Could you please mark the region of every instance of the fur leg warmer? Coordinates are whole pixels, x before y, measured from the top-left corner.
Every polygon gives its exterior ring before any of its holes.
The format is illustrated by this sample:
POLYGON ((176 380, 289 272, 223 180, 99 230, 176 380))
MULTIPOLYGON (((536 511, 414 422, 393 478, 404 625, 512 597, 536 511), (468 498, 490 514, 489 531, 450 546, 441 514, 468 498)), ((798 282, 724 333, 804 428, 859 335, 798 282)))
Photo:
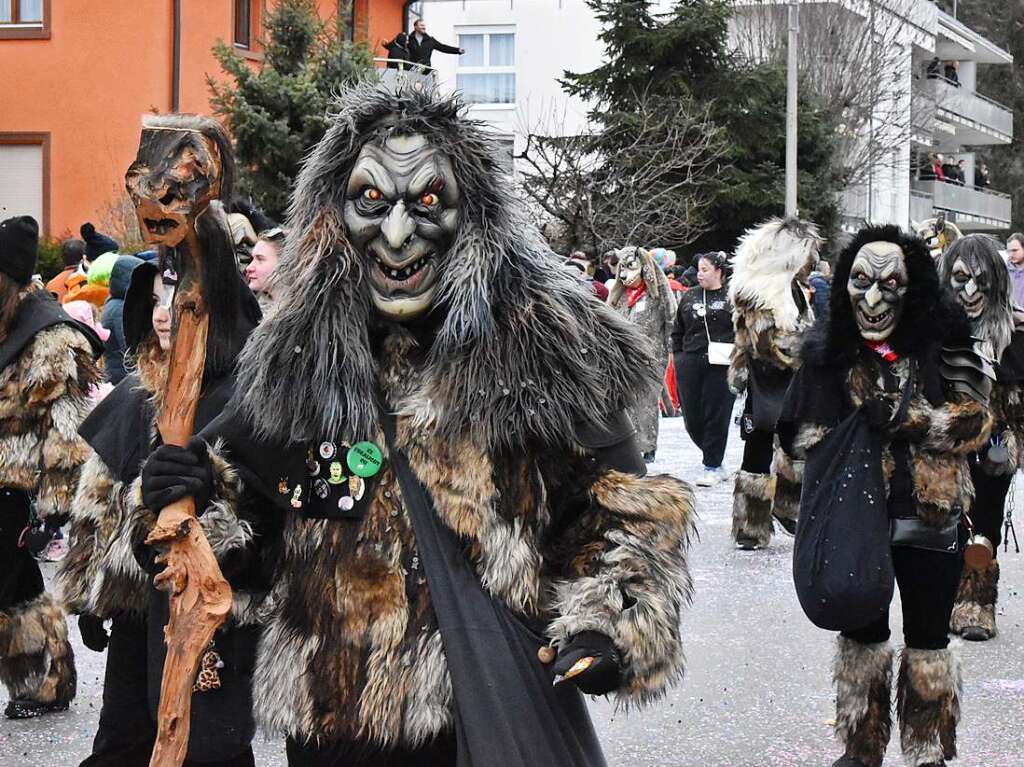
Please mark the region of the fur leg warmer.
POLYGON ((732 524, 733 539, 739 544, 749 544, 751 548, 759 548, 767 546, 770 541, 773 530, 771 511, 772 500, 774 493, 774 480, 770 474, 757 474, 741 470, 735 476, 732 524))
POLYGON ((952 632, 976 641, 990 639, 996 635, 995 608, 998 596, 998 584, 1000 571, 998 561, 994 559, 987 569, 980 571, 968 567, 964 568, 955 605, 952 614, 950 627, 952 632))
POLYGON ((893 651, 888 642, 864 644, 840 635, 834 662, 833 679, 836 686, 836 735, 845 747, 845 755, 870 767, 879 767, 882 763, 890 736, 891 724, 891 695, 893 651))
POLYGON ((951 759, 956 756, 956 729, 960 714, 960 700, 962 684, 960 662, 953 649, 931 650, 905 648, 901 655, 897 691, 897 709, 901 733, 901 748, 908 767, 918 767, 951 759))
POLYGON ((72 648, 69 642, 64 614, 56 601, 46 592, 30 601, 0 612, 0 679, 7 688, 11 699, 30 700, 43 703, 71 701, 75 696, 77 679, 72 648))
POLYGON ((803 462, 794 460, 787 455, 780 447, 776 446, 772 469, 772 473, 775 478, 775 488, 773 497, 772 514, 781 523, 790 527, 794 526, 798 518, 800 498, 803 478, 803 462))

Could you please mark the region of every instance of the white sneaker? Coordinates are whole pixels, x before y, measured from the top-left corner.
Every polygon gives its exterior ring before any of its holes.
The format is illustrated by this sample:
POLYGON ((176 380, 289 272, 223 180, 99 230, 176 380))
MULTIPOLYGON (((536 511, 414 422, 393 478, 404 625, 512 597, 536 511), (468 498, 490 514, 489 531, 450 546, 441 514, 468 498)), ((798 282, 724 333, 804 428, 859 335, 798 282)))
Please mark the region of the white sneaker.
POLYGON ((719 470, 705 468, 700 477, 698 477, 695 483, 698 487, 705 487, 709 488, 718 484, 720 480, 720 475, 719 470))

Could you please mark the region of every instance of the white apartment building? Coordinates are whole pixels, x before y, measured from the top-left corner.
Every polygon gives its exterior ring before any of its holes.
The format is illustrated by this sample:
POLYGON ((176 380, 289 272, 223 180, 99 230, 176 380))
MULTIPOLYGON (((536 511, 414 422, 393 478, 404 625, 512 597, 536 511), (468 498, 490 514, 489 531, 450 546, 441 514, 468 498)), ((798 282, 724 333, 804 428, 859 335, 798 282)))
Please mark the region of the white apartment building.
MULTIPOLYGON (((993 184, 985 190, 974 188, 975 157, 988 146, 1011 143, 1013 132, 1012 111, 975 88, 978 66, 1012 65, 1012 56, 926 0, 904 0, 899 18, 885 11, 896 6, 876 0, 803 0, 803 4, 834 6, 836 14, 849 14, 875 24, 898 25, 898 71, 885 82, 906 96, 906 111, 913 105, 914 122, 889 157, 843 196, 842 205, 846 225, 854 227, 865 219, 907 225, 942 211, 965 231, 1004 231, 1010 226, 1010 197, 999 186, 998 168, 990 168, 993 184), (949 161, 965 160, 965 185, 918 179, 918 168, 928 153, 940 153, 949 161), (925 70, 934 57, 959 63, 959 88, 940 78, 929 79, 925 70)), ((412 5, 413 16, 421 15, 434 38, 467 50, 462 56, 433 55, 442 89, 461 92, 471 104, 471 115, 488 123, 513 151, 521 151, 527 130, 565 136, 586 129, 587 104, 566 95, 559 84, 564 71, 587 72, 602 64, 604 49, 597 37, 601 28, 584 0, 429 0, 412 5)), ((737 14, 785 13, 785 0, 736 0, 737 14)), ((667 10, 671 0, 661 0, 660 5, 667 10)), ((875 121, 881 131, 884 116, 875 121)))

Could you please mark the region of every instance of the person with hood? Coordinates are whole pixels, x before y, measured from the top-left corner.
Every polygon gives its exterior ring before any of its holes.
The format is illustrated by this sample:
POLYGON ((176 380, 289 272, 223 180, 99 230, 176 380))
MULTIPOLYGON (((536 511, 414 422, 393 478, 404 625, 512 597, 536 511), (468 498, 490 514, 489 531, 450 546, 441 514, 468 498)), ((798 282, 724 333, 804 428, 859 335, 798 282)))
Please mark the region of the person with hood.
POLYGON ((103 355, 105 375, 110 383, 117 385, 126 375, 124 358, 127 347, 125 339, 122 318, 124 301, 131 279, 131 275, 135 268, 145 262, 134 256, 119 256, 112 269, 109 284, 110 294, 103 307, 101 323, 109 331, 110 335, 106 342, 103 355))
MULTIPOLYGON (((607 304, 639 328, 641 334, 654 346, 660 376, 664 377, 672 350, 672 330, 675 312, 675 301, 666 276, 658 266, 650 250, 631 246, 617 250, 618 262, 615 281, 609 293, 607 304)), ((637 438, 645 461, 651 462, 655 459, 659 433, 661 389, 647 399, 638 401, 630 411, 630 417, 637 431, 637 438)))
MULTIPOLYGON (((993 418, 978 394, 987 379, 970 349, 970 329, 963 311, 942 286, 925 242, 891 225, 863 228, 838 257, 831 288, 829 318, 815 327, 802 348, 803 366, 791 384, 777 427, 782 447, 795 459, 810 458, 835 428, 857 413, 880 440, 880 449, 869 456, 884 487, 885 514, 892 531, 881 543, 889 547, 902 607, 904 643, 896 681, 896 708, 900 729, 900 745, 907 767, 936 767, 955 757, 962 682, 959 661, 949 643, 948 630, 962 565, 960 517, 972 504, 969 457, 987 442, 993 418), (949 367, 947 353, 967 343, 967 353, 956 353, 957 370, 949 367)), ((887 608, 871 623, 840 632, 832 675, 836 686, 836 733, 846 750, 833 767, 881 767, 891 731, 893 659, 887 608)), ((806 476, 808 486, 837 481, 832 476, 806 476)), ((842 548, 844 540, 828 540, 822 545, 842 548)))
POLYGON ((953 293, 966 312, 972 326, 972 335, 984 345, 984 353, 996 363, 996 377, 990 400, 994 423, 990 442, 973 456, 969 466, 976 497, 968 515, 975 534, 985 538, 976 544, 984 555, 979 562, 972 557, 966 562, 951 619, 950 630, 968 640, 984 641, 996 636, 996 611, 1000 570, 997 556, 1002 537, 1006 497, 1021 462, 1024 445, 1024 311, 1014 306, 1009 276, 997 242, 988 235, 970 234, 955 241, 942 255, 938 267, 942 281, 953 293))
MULTIPOLYGON (((604 764, 580 693, 614 693, 623 704, 653 701, 681 675, 680 611, 691 595, 685 550, 693 527, 692 490, 668 476, 642 477, 644 466, 623 409, 658 388, 662 367, 637 328, 582 289, 538 235, 503 172, 492 137, 462 112, 458 101, 408 83, 355 84, 339 94, 326 135, 308 157, 297 181, 275 310, 253 334, 239 360, 236 393, 227 412, 200 434, 207 442, 220 438, 248 493, 279 515, 285 525, 271 608, 257 659, 253 690, 256 715, 267 732, 285 734, 290 765, 389 765, 445 767, 468 763, 506 767, 604 764)), ((183 461, 177 473, 158 466, 178 452, 163 447, 145 463, 150 482, 172 486, 193 475, 183 461)))
MULTIPOLYGON (((56 576, 65 604, 77 617, 83 641, 90 650, 107 653, 102 708, 91 754, 82 767, 144 767, 149 764, 157 732, 156 717, 166 648, 163 630, 169 615, 167 594, 153 587, 152 576, 159 570, 154 551, 143 543, 169 490, 148 486, 144 464, 162 445, 157 425, 163 413, 174 331, 172 315, 180 268, 174 248, 162 245, 159 262, 135 264, 123 304, 123 328, 129 356, 128 374, 81 425, 80 432, 90 449, 72 505, 69 552, 56 576)), ((255 539, 261 535, 275 536, 273 522, 237 502, 240 488, 234 475, 222 471, 208 493, 195 493, 199 523, 233 591, 231 611, 206 654, 203 666, 214 674, 199 677, 192 700, 192 720, 186 765, 241 767, 254 764, 251 743, 255 727, 252 717, 251 674, 259 633, 260 609, 270 587, 255 539)), ((193 429, 197 432, 220 413, 233 392, 233 363, 246 338, 260 320, 258 305, 236 269, 227 216, 215 200, 202 216, 186 221, 203 243, 204 283, 204 299, 210 319, 202 381, 193 429)), ((205 161, 189 159, 216 153, 223 161, 220 200, 229 199, 233 165, 229 139, 215 120, 188 115, 147 117, 143 129, 157 135, 180 134, 177 158, 189 153, 179 174, 195 174, 181 188, 198 197, 209 184, 205 161)), ((216 444, 203 457, 214 470, 227 465, 216 444)), ((178 169, 179 164, 172 158, 149 167, 178 169)), ((178 211, 194 206, 192 197, 175 202, 178 211)), ((154 171, 149 188, 160 188, 159 170, 154 171)), ((195 486, 185 482, 185 493, 195 486)))
POLYGON ((729 296, 734 308, 735 346, 729 370, 729 386, 736 394, 747 393, 740 427, 744 446, 742 465, 734 481, 733 534, 737 547, 746 551, 767 547, 773 533, 773 516, 790 535, 795 532, 800 494, 800 466, 783 453, 774 451, 775 422, 792 374, 800 366, 799 349, 804 336, 814 322, 808 277, 817 264, 822 241, 814 224, 791 217, 783 219, 773 219, 746 232, 735 253, 729 296))
POLYGON ((92 344, 87 333, 32 278, 38 260, 38 223, 25 215, 0 222, 0 559, 0 676, 10 696, 4 714, 11 719, 29 718, 67 709, 77 690, 74 657, 61 604, 46 592, 42 574, 23 540, 33 527, 33 518, 62 520, 71 512, 71 499, 88 449, 75 431, 90 409, 88 392, 101 378, 94 361, 99 349, 92 344))

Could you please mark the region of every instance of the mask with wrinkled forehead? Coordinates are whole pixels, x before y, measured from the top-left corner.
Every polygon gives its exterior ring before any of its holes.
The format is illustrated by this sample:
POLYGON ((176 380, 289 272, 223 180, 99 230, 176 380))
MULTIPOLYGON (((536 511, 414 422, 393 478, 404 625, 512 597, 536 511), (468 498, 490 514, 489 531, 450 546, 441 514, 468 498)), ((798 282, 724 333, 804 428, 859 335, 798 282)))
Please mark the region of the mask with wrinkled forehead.
POLYGON ((901 248, 894 243, 883 241, 866 243, 857 253, 853 261, 847 286, 860 334, 867 341, 880 342, 888 339, 897 326, 901 317, 908 285, 908 275, 905 256, 901 248))
POLYGON ((383 140, 366 144, 360 153, 347 182, 343 216, 349 242, 366 259, 373 302, 378 312, 388 319, 406 322, 422 316, 434 305, 440 275, 446 264, 446 257, 459 227, 459 190, 448 158, 433 148, 425 137, 419 134, 399 135, 385 133, 383 140))

